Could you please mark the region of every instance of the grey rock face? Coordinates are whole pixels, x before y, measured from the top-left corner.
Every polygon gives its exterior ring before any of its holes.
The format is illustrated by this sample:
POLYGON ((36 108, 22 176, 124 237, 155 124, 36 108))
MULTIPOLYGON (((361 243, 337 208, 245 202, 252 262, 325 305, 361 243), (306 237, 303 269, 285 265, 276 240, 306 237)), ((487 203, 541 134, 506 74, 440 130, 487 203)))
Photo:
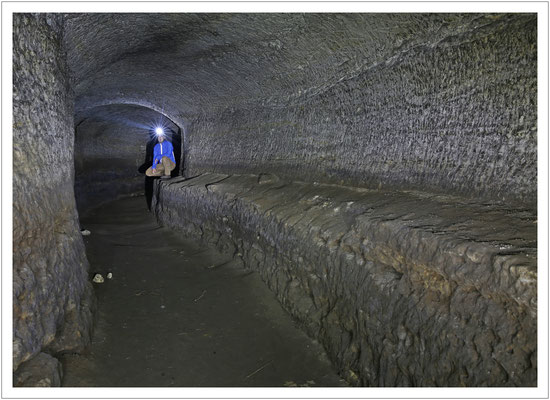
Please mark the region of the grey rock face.
POLYGON ((533 385, 536 380, 536 304, 535 217, 529 210, 536 208, 536 15, 520 14, 89 14, 21 14, 14 16, 14 369, 40 352, 78 351, 89 342, 93 299, 74 202, 74 160, 77 165, 77 192, 83 209, 100 199, 113 198, 138 186, 132 174, 137 148, 127 124, 105 123, 107 117, 144 116, 139 107, 150 107, 183 127, 186 176, 207 172, 220 173, 182 183, 177 179, 163 183, 156 212, 164 223, 200 235, 241 256, 246 265, 258 269, 285 305, 310 333, 320 339, 348 380, 366 385, 533 385), (360 186, 364 189, 294 183, 286 185, 285 179, 360 186), (74 113, 80 124, 76 159, 74 155, 74 113), (439 196, 413 192, 371 191, 376 188, 431 191, 439 196), (117 160, 108 144, 114 140, 124 155, 117 160), (249 177, 227 178, 229 173, 257 174, 249 177), (100 169, 112 161, 115 172, 100 169), (478 200, 456 200, 445 193, 478 200))
POLYGON ((536 207, 536 70, 536 16, 527 14, 97 14, 68 14, 65 39, 75 86, 77 113, 100 104, 132 103, 163 110, 175 121, 185 122, 188 177, 204 172, 235 173, 274 173, 287 178, 375 187, 430 190, 536 207))
POLYGON ((61 363, 55 358, 45 353, 40 353, 31 359, 21 364, 14 376, 14 387, 60 387, 63 374, 61 363))
POLYGON ((356 385, 377 386, 535 386, 537 381, 537 314, 536 216, 528 211, 474 201, 464 198, 413 191, 387 191, 331 185, 278 181, 266 182, 253 175, 204 174, 189 180, 178 179, 157 183, 153 210, 161 223, 191 237, 201 238, 242 260, 245 267, 257 270, 284 306, 308 333, 322 343, 343 376, 356 385))
POLYGON ((430 39, 412 46, 397 48, 385 58, 344 73, 338 81, 318 83, 277 102, 259 101, 255 104, 208 110, 194 122, 189 139, 190 176, 205 172, 234 173, 258 173, 270 171, 289 178, 378 187, 431 190, 536 205, 536 64, 536 18, 523 16, 473 23, 464 31, 430 39))
POLYGON ((14 369, 45 349, 50 353, 81 350, 89 343, 94 299, 87 273, 88 267, 75 209, 73 155, 73 102, 64 55, 60 42, 62 19, 54 15, 14 14, 14 43, 13 66, 14 90, 13 113, 14 117, 13 136, 13 275, 13 363, 14 369))

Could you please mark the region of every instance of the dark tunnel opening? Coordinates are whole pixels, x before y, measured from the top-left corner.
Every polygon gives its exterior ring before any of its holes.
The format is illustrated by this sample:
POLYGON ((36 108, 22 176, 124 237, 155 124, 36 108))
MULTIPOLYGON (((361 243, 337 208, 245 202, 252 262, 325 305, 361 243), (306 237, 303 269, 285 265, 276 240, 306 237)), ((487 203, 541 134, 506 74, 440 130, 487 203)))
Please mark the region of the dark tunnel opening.
POLYGON ((404 387, 535 387, 538 379, 538 336, 537 125, 538 13, 17 13, 13 19, 13 386, 190 387, 404 387), (169 177, 146 177, 158 140, 153 130, 161 124, 174 148, 175 166, 169 177))
POLYGON ((158 126, 163 126, 167 140, 173 144, 176 166, 171 173, 171 177, 178 177, 182 162, 182 148, 183 144, 181 136, 182 129, 166 116, 149 108, 137 105, 125 104, 112 104, 93 108, 79 114, 75 120, 75 197, 78 211, 81 215, 91 208, 124 196, 144 194, 146 199, 147 207, 150 211, 153 189, 153 183, 156 178, 146 176, 145 171, 153 164, 153 148, 159 142, 154 130, 158 126))

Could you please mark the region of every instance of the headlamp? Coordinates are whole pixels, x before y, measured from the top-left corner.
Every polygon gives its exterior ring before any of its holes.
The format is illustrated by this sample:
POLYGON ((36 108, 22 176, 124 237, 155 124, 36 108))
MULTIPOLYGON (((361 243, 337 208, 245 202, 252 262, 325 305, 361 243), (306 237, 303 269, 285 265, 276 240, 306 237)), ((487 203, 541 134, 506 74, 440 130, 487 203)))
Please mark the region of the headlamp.
POLYGON ((155 134, 158 136, 160 136, 164 134, 164 131, 162 127, 157 127, 155 130, 155 134))

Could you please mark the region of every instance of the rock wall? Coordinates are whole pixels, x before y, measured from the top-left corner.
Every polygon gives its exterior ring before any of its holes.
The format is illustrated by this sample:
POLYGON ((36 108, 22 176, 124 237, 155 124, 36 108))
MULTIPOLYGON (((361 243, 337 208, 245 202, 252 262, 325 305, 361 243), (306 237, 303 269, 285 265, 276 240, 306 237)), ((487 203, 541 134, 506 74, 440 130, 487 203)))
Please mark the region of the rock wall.
POLYGON ((25 362, 23 362, 14 374, 14 379, 13 386, 16 387, 60 387, 63 376, 63 369, 59 360, 45 353, 40 353, 31 359, 25 362))
MULTIPOLYGON (((312 15, 303 18, 316 19, 317 25, 295 21, 309 47, 304 47, 291 28, 266 45, 266 57, 270 57, 277 73, 273 79, 262 75, 266 90, 243 99, 236 95, 230 102, 204 107, 204 112, 191 118, 188 130, 189 143, 187 164, 189 177, 204 172, 235 173, 274 173, 293 179, 386 188, 418 189, 483 198, 536 207, 537 171, 537 89, 537 20, 535 15, 435 15, 380 16, 312 15), (274 82, 287 91, 270 89, 274 82)), ((246 61, 252 64, 265 61, 259 54, 251 53, 246 61)), ((227 73, 233 80, 239 73, 239 66, 227 73)), ((231 64, 232 58, 223 54, 219 58, 231 64)))
POLYGON ((284 181, 273 175, 228 175, 208 173, 191 179, 178 178, 156 184, 153 210, 161 223, 188 236, 211 242, 243 262, 245 267, 257 270, 285 307, 308 333, 322 343, 341 374, 353 384, 369 386, 535 386, 537 382, 537 311, 536 216, 532 212, 445 195, 437 195, 414 191, 392 191, 284 181))
POLYGON ((73 99, 69 84, 64 52, 60 44, 63 21, 58 14, 14 14, 13 19, 13 91, 13 274, 13 363, 14 371, 23 362, 42 352, 53 354, 66 351, 79 351, 89 344, 94 298, 87 272, 88 266, 75 208, 73 156, 74 129, 73 124, 73 99))

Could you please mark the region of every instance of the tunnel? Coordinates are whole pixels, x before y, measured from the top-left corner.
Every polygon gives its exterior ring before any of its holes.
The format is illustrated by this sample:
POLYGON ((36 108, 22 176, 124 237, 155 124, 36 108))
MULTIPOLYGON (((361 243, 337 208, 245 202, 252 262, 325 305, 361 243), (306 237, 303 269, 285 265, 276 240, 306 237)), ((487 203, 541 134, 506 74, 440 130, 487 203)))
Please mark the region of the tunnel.
POLYGON ((13 386, 130 387, 316 387, 537 387, 537 13, 13 13, 13 386), (174 168, 165 176, 147 177, 162 143, 154 131, 159 126, 173 148, 174 168))

